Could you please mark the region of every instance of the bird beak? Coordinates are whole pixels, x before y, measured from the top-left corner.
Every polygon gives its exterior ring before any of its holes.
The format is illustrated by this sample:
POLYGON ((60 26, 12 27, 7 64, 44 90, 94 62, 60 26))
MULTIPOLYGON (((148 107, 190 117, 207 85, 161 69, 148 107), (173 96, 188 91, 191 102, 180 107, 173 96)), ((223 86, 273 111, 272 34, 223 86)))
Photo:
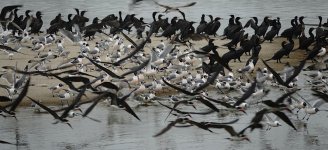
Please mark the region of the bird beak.
POLYGON ((246 114, 247 116, 247 112, 242 108, 241 108, 238 110, 246 114))
POLYGON ((291 109, 287 107, 284 109, 291 113, 293 113, 291 109))
POLYGON ((195 106, 195 105, 192 104, 192 106, 196 111, 197 109, 195 106))

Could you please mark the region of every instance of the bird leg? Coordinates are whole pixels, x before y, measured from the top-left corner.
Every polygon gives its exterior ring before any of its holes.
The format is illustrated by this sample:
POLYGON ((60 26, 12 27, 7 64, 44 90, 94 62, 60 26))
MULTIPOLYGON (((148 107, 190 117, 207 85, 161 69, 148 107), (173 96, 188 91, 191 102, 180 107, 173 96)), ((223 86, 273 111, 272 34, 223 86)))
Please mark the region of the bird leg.
POLYGON ((308 118, 306 120, 308 121, 311 115, 309 114, 308 118))
POLYGON ((301 119, 304 120, 307 115, 306 113, 305 116, 301 119))
POLYGON ((64 105, 62 100, 61 99, 62 108, 64 105))

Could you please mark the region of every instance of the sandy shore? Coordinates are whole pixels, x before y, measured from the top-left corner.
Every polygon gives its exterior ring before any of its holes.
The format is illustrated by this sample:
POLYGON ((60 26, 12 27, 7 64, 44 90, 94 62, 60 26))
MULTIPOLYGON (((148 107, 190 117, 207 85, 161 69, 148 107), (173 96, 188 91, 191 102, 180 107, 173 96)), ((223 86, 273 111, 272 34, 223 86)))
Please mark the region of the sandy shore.
MULTIPOLYGON (((40 76, 31 76, 31 84, 36 86, 30 86, 29 90, 27 95, 40 100, 44 103, 48 103, 53 105, 60 104, 60 100, 56 97, 53 97, 48 87, 52 86, 60 82, 56 79, 51 79, 46 77, 40 76)), ((14 66, 16 62, 19 69, 23 69, 29 60, 39 58, 33 58, 39 53, 33 51, 29 48, 24 47, 19 51, 28 55, 14 54, 12 61, 5 52, 1 52, 0 59, 0 67, 7 66, 14 66)), ((260 53, 260 58, 266 59, 271 58, 276 51, 280 49, 280 45, 283 40, 287 40, 284 38, 276 38, 272 43, 266 42, 262 43, 262 49, 260 53)), ((293 65, 297 65, 299 60, 305 56, 303 50, 299 50, 291 53, 290 58, 283 58, 281 62, 289 62, 293 65)), ((65 38, 64 43, 65 49, 70 51, 69 58, 77 56, 79 51, 80 47, 73 44, 65 38)), ((221 40, 222 37, 216 37, 214 43, 219 46, 218 51, 221 56, 229 50, 222 45, 230 41, 228 40, 221 40)), ((244 66, 246 61, 250 56, 243 55, 241 58, 242 62, 235 62, 231 61, 230 66, 235 71, 240 68, 244 66)), ((98 34, 95 40, 89 41, 88 40, 91 50, 94 46, 96 41, 100 41, 100 39, 104 39, 109 38, 102 34, 98 34)), ((53 68, 57 67, 64 59, 62 58, 57 58, 50 61, 50 67, 53 68)), ((279 70, 283 67, 284 63, 278 64, 273 60, 268 62, 272 67, 279 70)), ((206 39, 202 41, 193 42, 196 49, 205 46, 207 43, 206 39)), ((45 47, 45 51, 40 53, 45 53, 51 49, 52 51, 56 50, 56 44, 54 43, 45 47)), ((155 46, 160 43, 161 38, 153 37, 152 40, 151 46, 155 46)), ((0 95, 8 95, 4 89, 0 89, 0 95)), ((264 66, 260 60, 259 60, 256 66, 262 68, 264 66)), ((24 99, 24 103, 20 105, 27 105, 31 102, 25 99, 24 99)), ((5 79, 0 79, 0 84, 9 85, 3 80, 5 79)), ((86 72, 95 75, 99 75, 99 73, 95 71, 90 72, 86 72)), ((295 39, 295 47, 298 47, 298 39, 295 39)), ((184 46, 180 46, 180 49, 183 50, 188 48, 184 46)), ((22 43, 25 45, 32 46, 32 43, 22 43)), ((101 58, 103 61, 106 54, 102 54, 101 58)), ((126 39, 123 44, 130 44, 126 39)), ((146 53, 149 53, 148 48, 145 48, 146 53)), ((85 58, 84 63, 89 63, 85 58)), ((158 75, 158 80, 163 75, 158 75)), ((131 78, 131 75, 130 75, 125 78, 131 78)), ((9 46, 14 47, 10 43, 9 46)), ((110 47, 109 51, 113 50, 110 47)))

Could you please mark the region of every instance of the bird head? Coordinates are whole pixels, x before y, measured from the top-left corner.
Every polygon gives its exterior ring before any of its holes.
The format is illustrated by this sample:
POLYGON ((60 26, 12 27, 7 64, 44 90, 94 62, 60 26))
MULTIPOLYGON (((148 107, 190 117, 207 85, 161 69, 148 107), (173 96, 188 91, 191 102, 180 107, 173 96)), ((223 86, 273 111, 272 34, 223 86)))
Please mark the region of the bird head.
POLYGON ((314 109, 316 113, 317 112, 320 110, 317 108, 314 109))
POLYGON ((277 126, 282 126, 279 121, 274 121, 274 124, 277 126))
POLYGON ((251 142, 249 138, 247 138, 249 137, 243 134, 241 136, 243 140, 248 140, 246 141, 251 142))
POLYGON ((236 107, 237 110, 242 112, 246 114, 247 114, 244 108, 243 108, 239 106, 236 107))

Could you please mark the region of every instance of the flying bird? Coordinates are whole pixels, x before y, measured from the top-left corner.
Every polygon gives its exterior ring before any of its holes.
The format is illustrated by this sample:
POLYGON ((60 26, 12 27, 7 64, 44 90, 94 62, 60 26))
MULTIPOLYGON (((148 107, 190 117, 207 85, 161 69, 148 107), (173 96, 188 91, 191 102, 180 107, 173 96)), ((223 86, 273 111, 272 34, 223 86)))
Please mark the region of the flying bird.
POLYGON ((197 3, 196 2, 192 2, 181 6, 170 6, 161 4, 155 1, 154 2, 154 3, 160 6, 165 8, 165 11, 163 12, 167 13, 171 11, 179 11, 180 13, 180 9, 178 8, 189 7, 193 6, 197 3))

